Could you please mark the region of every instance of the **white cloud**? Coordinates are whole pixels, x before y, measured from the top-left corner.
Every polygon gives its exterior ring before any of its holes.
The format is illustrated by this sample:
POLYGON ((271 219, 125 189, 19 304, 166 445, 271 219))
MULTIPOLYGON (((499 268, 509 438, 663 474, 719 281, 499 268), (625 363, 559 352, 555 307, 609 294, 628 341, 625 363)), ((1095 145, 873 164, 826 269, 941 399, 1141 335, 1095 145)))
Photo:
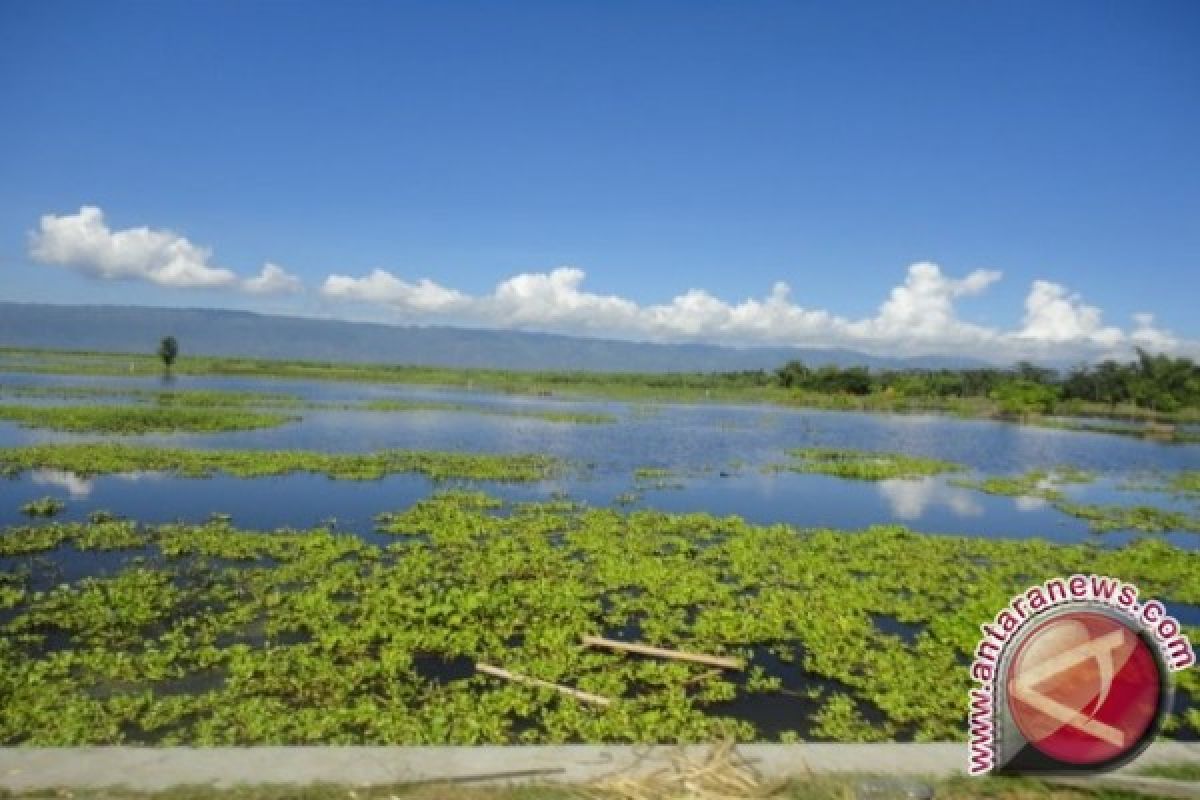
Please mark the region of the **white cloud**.
POLYGON ((939 342, 951 339, 958 341, 974 341, 986 338, 988 333, 985 329, 957 320, 953 301, 960 297, 978 294, 1002 277, 999 271, 978 269, 961 279, 953 279, 943 275, 937 264, 922 262, 910 265, 904 284, 893 288, 888 299, 882 304, 876 317, 856 322, 850 327, 857 335, 870 339, 883 339, 897 337, 939 342))
POLYGON ((1035 280, 1026 299, 1023 328, 1015 335, 1039 343, 1057 343, 1087 341, 1103 347, 1113 347, 1121 342, 1123 335, 1119 328, 1102 326, 1100 309, 1085 304, 1077 294, 1072 294, 1063 286, 1045 280, 1035 280))
MULTIPOLYGON (((473 295, 427 278, 406 279, 381 268, 362 276, 330 274, 319 291, 328 300, 374 306, 398 319, 659 341, 698 341, 735 345, 779 345, 850 348, 887 355, 945 354, 974 356, 1000 362, 1024 358, 1072 359, 1128 356, 1136 345, 1152 351, 1200 356, 1200 343, 1179 338, 1156 326, 1153 314, 1136 314, 1130 330, 1104 324, 1101 311, 1065 286, 1046 280, 1034 280, 1026 297, 1021 324, 1011 331, 962 320, 957 307, 958 300, 985 292, 1002 277, 1000 271, 979 268, 959 277, 945 273, 936 263, 922 262, 910 265, 901 283, 890 290, 873 315, 851 320, 828 310, 805 307, 783 280, 775 283, 764 297, 728 301, 700 288, 690 288, 663 303, 643 305, 623 296, 588 291, 585 271, 572 266, 514 275, 498 283, 491 292, 473 295)), ((258 295, 295 293, 303 290, 301 279, 268 261, 257 275, 243 278, 231 270, 213 263, 211 251, 174 232, 143 227, 115 230, 108 228, 102 209, 84 205, 77 214, 45 215, 29 238, 29 255, 40 263, 64 266, 100 280, 144 280, 167 287, 228 289, 258 295)))
POLYGON ((396 278, 384 270, 376 269, 365 277, 357 279, 349 276, 335 274, 328 276, 321 290, 322 294, 331 298, 387 305, 403 313, 447 312, 463 307, 469 303, 467 296, 455 290, 446 289, 427 279, 411 283, 396 278))
POLYGON ((107 279, 142 278, 161 285, 183 287, 211 287, 232 285, 238 278, 232 271, 211 265, 209 251, 172 232, 139 227, 114 232, 106 224, 103 211, 97 207, 85 206, 75 215, 44 215, 40 221, 40 229, 31 236, 30 253, 38 262, 73 267, 90 276, 107 279))
MULTIPOLYGON (((1143 312, 1133 315, 1136 327, 1129 337, 1132 344, 1151 352, 1171 352, 1181 350, 1181 342, 1174 336, 1168 332, 1156 328, 1154 314, 1143 312)), ((1194 345, 1189 349, 1194 350, 1194 345)))
POLYGON ((379 268, 360 278, 331 274, 320 291, 326 298, 380 305, 408 321, 438 321, 495 327, 664 341, 706 341, 740 345, 842 346, 886 354, 962 354, 1003 361, 1026 357, 1078 358, 1130 352, 1134 345, 1166 351, 1185 351, 1188 344, 1155 327, 1152 315, 1136 315, 1136 328, 1129 333, 1102 323, 1101 312, 1059 284, 1034 280, 1026 299, 1022 326, 1010 331, 970 323, 958 317, 956 302, 961 298, 982 293, 1002 278, 999 271, 979 268, 961 277, 946 275, 937 264, 922 262, 910 266, 903 282, 891 290, 874 315, 856 321, 796 303, 787 283, 777 282, 766 297, 731 303, 698 288, 690 289, 664 303, 644 306, 620 296, 587 291, 584 271, 573 267, 518 274, 499 283, 489 294, 472 295, 423 279, 411 283, 379 268))
POLYGON ((303 287, 302 281, 298 277, 287 272, 281 267, 273 263, 267 262, 263 267, 259 275, 242 281, 242 290, 254 294, 287 294, 299 292, 303 287))
POLYGON ((138 227, 114 231, 107 225, 102 208, 84 205, 76 214, 48 214, 41 217, 38 230, 31 232, 29 239, 29 255, 39 263, 68 267, 90 277, 106 280, 144 280, 162 286, 177 288, 240 288, 253 293, 296 291, 300 288, 299 280, 276 265, 267 263, 258 276, 242 281, 232 270, 213 264, 211 251, 172 231, 138 227))

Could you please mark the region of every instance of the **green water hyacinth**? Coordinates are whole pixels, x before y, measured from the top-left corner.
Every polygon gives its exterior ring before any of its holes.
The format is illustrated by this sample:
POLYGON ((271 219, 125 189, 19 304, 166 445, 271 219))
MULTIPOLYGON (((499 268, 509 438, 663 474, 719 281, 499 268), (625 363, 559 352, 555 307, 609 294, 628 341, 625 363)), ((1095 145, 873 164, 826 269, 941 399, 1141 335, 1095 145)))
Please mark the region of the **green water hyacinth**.
POLYGON ((65 508, 65 503, 55 497, 47 496, 28 502, 21 506, 21 512, 26 515, 32 517, 51 517, 56 515, 65 508))
POLYGON ((0 420, 15 421, 24 427, 73 432, 97 432, 117 434, 131 434, 181 432, 212 432, 235 431, 274 427, 295 421, 298 417, 275 413, 222 408, 159 407, 135 405, 56 406, 0 405, 0 420))
POLYGON ((362 454, 347 454, 310 451, 208 450, 147 447, 108 442, 73 444, 46 444, 0 449, 0 474, 14 475, 31 469, 46 468, 65 470, 84 476, 141 471, 169 472, 189 477, 208 477, 218 473, 248 478, 304 472, 322 474, 338 480, 374 480, 397 473, 419 473, 436 480, 461 479, 520 482, 535 481, 552 477, 563 468, 562 462, 549 456, 526 454, 481 454, 429 451, 388 450, 362 454))
POLYGON ((29 385, 0 385, 0 394, 16 397, 46 399, 111 399, 128 400, 139 403, 153 403, 165 406, 202 407, 277 407, 300 408, 308 405, 301 397, 292 394, 273 392, 257 392, 205 389, 149 389, 137 387, 74 385, 33 386, 29 385))
POLYGON ((1168 491, 1188 495, 1200 495, 1200 470, 1184 470, 1173 475, 1170 480, 1167 486, 1168 491))
MULTIPOLYGON (((735 517, 588 508, 565 500, 508 505, 482 492, 445 492, 378 518, 379 531, 394 539, 383 546, 332 529, 246 531, 219 517, 202 524, 142 525, 114 518, 13 527, 0 532, 0 546, 28 566, 0 580, 0 735, 4 745, 165 744, 435 744, 710 741, 715 739, 961 740, 969 676, 963 664, 979 638, 979 626, 1036 576, 1093 572, 1121 576, 1168 603, 1200 603, 1200 554, 1151 537, 1120 548, 924 535, 893 525, 852 532, 751 525, 735 517), (600 635, 740 658, 748 669, 711 675, 705 667, 582 647, 584 635, 600 635), (473 672, 481 661, 613 699, 608 708, 591 708, 547 690, 495 680, 473 672), (64 551, 107 549, 120 566, 68 584, 52 578, 54 559, 64 551), (791 726, 767 728, 738 710, 738 700, 755 700, 793 710, 791 726), (910 639, 886 632, 879 619, 893 619, 915 631, 910 639)), ((1187 700, 1169 723, 1180 736, 1200 734, 1200 712, 1187 700)), ((1200 689, 1196 669, 1180 675, 1177 691, 1192 699, 1200 689)))
POLYGON ((816 447, 789 450, 788 454, 793 458, 794 462, 774 468, 804 473, 824 474, 849 479, 876 481, 890 479, 915 478, 964 470, 962 465, 940 460, 895 453, 816 447))
POLYGON ((435 411, 477 414, 491 416, 533 419, 547 422, 573 424, 610 424, 616 422, 616 416, 604 413, 533 409, 509 408, 460 403, 387 399, 369 401, 358 407, 348 405, 349 409, 359 408, 370 411, 397 412, 435 411))
POLYGON ((952 479, 951 483, 956 486, 973 489, 993 495, 1038 497, 1049 500, 1058 500, 1064 497, 1060 487, 1070 484, 1086 484, 1095 480, 1095 473, 1068 466, 1059 466, 1051 470, 1041 469, 1032 469, 1018 475, 1010 476, 992 476, 977 480, 961 479, 952 479))
POLYGON ((1061 511, 1086 521, 1093 531, 1100 532, 1123 530, 1157 533, 1176 531, 1191 532, 1200 532, 1200 516, 1184 512, 1143 505, 1134 506, 1083 504, 1060 501, 1054 505, 1061 511))

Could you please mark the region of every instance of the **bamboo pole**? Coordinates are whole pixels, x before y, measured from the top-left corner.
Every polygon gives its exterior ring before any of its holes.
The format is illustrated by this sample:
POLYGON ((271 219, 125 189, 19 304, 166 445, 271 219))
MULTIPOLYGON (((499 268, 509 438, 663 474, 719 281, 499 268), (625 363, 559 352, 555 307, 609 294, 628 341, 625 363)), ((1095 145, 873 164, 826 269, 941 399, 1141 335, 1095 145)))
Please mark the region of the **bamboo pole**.
POLYGON ((672 650, 642 644, 626 642, 594 636, 584 636, 582 641, 586 645, 682 661, 686 661, 726 669, 742 670, 745 666, 740 659, 672 650))
POLYGON ((607 708, 613 702, 610 698, 585 692, 569 687, 516 673, 494 666, 483 663, 476 663, 476 671, 513 682, 550 689, 583 702, 607 708))

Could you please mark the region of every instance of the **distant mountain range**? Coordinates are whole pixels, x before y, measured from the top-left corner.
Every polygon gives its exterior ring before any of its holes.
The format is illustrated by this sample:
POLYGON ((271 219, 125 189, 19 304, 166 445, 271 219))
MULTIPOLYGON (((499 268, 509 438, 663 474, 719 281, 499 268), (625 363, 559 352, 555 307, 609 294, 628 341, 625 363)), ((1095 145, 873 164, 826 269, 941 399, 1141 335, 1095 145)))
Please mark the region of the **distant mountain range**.
POLYGON ((0 302, 0 346, 126 352, 153 352, 162 336, 170 334, 178 338, 183 354, 345 362, 367 362, 458 367, 485 367, 520 370, 573 370, 629 372, 728 371, 776 368, 796 358, 810 365, 861 365, 877 368, 980 366, 981 361, 954 357, 883 358, 849 350, 776 347, 739 348, 705 344, 661 344, 510 331, 393 325, 259 314, 241 311, 120 306, 78 306, 0 302))

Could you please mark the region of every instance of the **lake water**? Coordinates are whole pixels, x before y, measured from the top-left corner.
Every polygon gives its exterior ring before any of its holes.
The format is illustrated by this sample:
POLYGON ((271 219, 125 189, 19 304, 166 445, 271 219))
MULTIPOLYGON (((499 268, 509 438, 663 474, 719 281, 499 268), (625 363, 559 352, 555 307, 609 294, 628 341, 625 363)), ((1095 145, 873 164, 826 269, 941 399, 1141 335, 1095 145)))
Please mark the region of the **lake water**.
MULTIPOLYGON (((470 391, 308 381, 182 377, 170 388, 285 392, 319 404, 344 404, 383 399, 469 403, 500 409, 604 412, 618 418, 615 424, 589 425, 554 423, 537 419, 440 411, 382 412, 304 409, 300 422, 250 432, 112 437, 35 430, 0 421, 0 446, 108 439, 200 448, 297 449, 354 452, 394 448, 509 453, 549 453, 571 461, 572 468, 560 479, 525 485, 471 484, 511 499, 540 499, 562 494, 593 505, 613 505, 621 495, 637 492, 629 507, 739 515, 754 522, 856 529, 879 523, 901 523, 924 532, 1121 544, 1131 533, 1092 534, 1084 523, 1036 499, 992 496, 952 486, 945 477, 867 482, 762 469, 786 461, 788 448, 815 446, 893 451, 960 462, 978 474, 1002 474, 1066 464, 1103 473, 1099 482, 1065 489, 1073 498, 1090 503, 1150 504, 1194 510, 1196 504, 1161 493, 1129 491, 1121 484, 1148 471, 1200 468, 1200 445, 1171 445, 1121 436, 1039 428, 929 414, 904 415, 784 409, 764 406, 640 404, 617 402, 573 402, 470 391), (662 467, 674 473, 661 487, 633 478, 640 467, 662 467)), ((229 513, 239 526, 251 528, 308 527, 333 519, 346 530, 369 534, 375 514, 407 506, 438 488, 424 476, 398 475, 371 482, 336 481, 308 474, 259 479, 183 479, 160 474, 115 475, 87 478, 52 470, 40 470, 0 483, 0 523, 23 523, 19 505, 48 494, 68 502, 62 518, 79 519, 99 508, 145 521, 202 520, 214 512, 229 513)), ((2 386, 86 385, 119 388, 162 389, 156 379, 0 374, 2 386)), ((1195 548, 1200 535, 1182 533, 1165 535, 1178 546, 1195 548)))

